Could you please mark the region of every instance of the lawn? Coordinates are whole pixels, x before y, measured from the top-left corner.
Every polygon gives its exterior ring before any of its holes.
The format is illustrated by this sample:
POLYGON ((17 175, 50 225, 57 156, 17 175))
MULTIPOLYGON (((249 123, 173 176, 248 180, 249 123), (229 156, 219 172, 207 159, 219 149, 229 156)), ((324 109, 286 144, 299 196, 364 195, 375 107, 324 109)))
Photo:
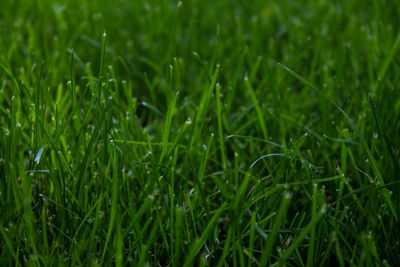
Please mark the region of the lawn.
POLYGON ((400 4, 394 0, 283 1, 195 0, 179 1, 157 0, 98 0, 1 0, 0 9, 0 266, 270 266, 397 266, 400 262, 400 31, 400 4))

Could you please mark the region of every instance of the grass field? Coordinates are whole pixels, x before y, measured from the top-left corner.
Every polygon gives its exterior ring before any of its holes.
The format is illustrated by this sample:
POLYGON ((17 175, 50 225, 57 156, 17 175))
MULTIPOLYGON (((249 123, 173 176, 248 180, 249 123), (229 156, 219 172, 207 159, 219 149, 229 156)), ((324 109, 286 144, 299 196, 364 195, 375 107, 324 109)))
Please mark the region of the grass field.
POLYGON ((270 266, 397 266, 400 262, 400 90, 400 6, 396 0, 281 1, 193 0, 184 1, 150 0, 146 1, 32 0, 2 0, 0 6, 0 266, 270 266))

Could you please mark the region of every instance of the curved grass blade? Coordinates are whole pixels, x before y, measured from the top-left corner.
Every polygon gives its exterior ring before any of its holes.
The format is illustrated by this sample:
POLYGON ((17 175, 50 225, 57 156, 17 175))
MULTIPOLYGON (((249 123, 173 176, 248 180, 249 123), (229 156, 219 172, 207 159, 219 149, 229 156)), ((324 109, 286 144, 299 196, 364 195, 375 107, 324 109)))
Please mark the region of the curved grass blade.
MULTIPOLYGON (((373 155, 364 136, 363 136, 361 132, 358 128, 355 123, 349 116, 341 107, 337 105, 335 101, 334 101, 325 94, 317 87, 304 78, 294 71, 287 67, 279 63, 277 64, 287 71, 293 76, 304 84, 312 88, 315 92, 319 94, 336 107, 343 115, 356 133, 360 140, 363 147, 367 154, 373 168, 375 174, 380 184, 384 185, 385 183, 382 175, 374 156, 373 155)), ((380 192, 388 205, 397 222, 398 221, 398 217, 395 211, 391 198, 390 192, 386 189, 382 189, 380 192)))

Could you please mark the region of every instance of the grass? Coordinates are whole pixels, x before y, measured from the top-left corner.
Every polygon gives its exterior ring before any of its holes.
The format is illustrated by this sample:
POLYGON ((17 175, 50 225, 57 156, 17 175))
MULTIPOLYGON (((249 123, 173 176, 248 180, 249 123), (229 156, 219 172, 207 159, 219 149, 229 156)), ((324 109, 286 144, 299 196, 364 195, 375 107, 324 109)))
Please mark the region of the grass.
POLYGON ((68 0, 18 1, 4 0, 0 12, 0 261, 3 266, 130 266, 325 266, 396 266, 400 261, 400 143, 399 56, 400 34, 396 27, 400 22, 400 7, 396 1, 278 1, 103 1, 68 0))

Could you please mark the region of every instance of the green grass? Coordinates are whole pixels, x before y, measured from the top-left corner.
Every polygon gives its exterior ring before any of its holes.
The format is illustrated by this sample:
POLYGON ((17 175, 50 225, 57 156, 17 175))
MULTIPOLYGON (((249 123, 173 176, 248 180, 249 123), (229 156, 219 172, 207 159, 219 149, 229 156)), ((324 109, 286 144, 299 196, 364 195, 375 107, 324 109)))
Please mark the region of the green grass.
POLYGON ((395 0, 377 1, 346 0, 334 1, 243 1, 233 0, 211 1, 135 1, 119 0, 113 1, 57 0, 21 1, 3 0, 0 12, 0 266, 269 266, 396 266, 400 261, 400 102, 399 96, 400 38, 400 5, 395 0))

